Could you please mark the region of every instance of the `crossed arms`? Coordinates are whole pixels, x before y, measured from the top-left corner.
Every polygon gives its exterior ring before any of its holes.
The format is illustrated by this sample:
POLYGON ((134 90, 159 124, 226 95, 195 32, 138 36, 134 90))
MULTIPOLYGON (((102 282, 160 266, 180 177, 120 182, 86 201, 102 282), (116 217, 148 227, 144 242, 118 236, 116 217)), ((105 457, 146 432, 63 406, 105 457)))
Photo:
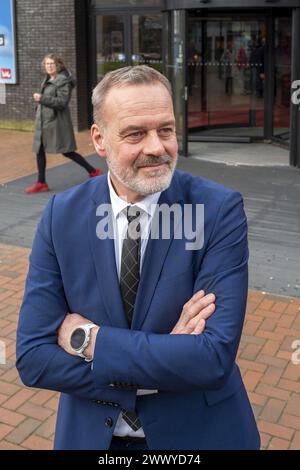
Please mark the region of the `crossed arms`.
MULTIPOLYGON (((17 343, 17 366, 24 385, 55 390, 87 399, 112 399, 115 392, 108 385, 114 381, 136 383, 139 388, 180 391, 187 390, 220 388, 226 381, 233 367, 243 325, 247 292, 247 227, 241 199, 237 193, 230 193, 226 197, 220 210, 210 242, 194 285, 195 294, 185 306, 177 323, 170 334, 159 334, 102 326, 93 343, 94 353, 93 369, 82 359, 74 356, 65 350, 64 341, 74 326, 70 327, 68 323, 75 314, 67 315, 69 310, 65 297, 61 274, 51 235, 51 204, 47 208, 38 229, 33 247, 24 300, 21 311, 17 343), (211 315, 214 309, 214 298, 209 299, 203 295, 202 289, 215 294, 217 300, 215 314, 211 315)), ((126 408, 126 392, 122 406, 126 408)))

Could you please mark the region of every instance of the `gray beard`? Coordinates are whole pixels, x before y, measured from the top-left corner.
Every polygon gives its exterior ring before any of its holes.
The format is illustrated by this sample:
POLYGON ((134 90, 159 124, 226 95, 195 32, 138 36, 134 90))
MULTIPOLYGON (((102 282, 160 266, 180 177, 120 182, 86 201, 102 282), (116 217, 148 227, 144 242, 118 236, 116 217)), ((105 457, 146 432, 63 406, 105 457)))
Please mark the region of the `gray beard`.
POLYGON ((121 184, 128 189, 144 197, 152 194, 166 190, 170 185, 175 169, 177 161, 177 156, 175 160, 167 155, 160 157, 148 157, 140 158, 139 161, 134 163, 133 167, 126 170, 120 169, 114 158, 110 156, 107 159, 107 164, 110 171, 121 184), (168 162, 170 166, 163 169, 158 173, 156 170, 152 177, 151 174, 147 177, 138 176, 137 173, 138 169, 144 165, 155 163, 163 163, 168 162))

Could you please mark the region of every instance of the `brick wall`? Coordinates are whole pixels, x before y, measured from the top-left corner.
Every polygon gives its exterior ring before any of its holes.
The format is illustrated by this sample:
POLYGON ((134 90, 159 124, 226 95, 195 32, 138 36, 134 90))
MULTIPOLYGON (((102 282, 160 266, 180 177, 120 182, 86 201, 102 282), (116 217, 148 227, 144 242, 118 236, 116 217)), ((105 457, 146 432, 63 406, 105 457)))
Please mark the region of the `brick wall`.
POLYGON ((22 121, 28 121, 33 120, 35 114, 32 94, 38 90, 43 76, 40 65, 43 56, 49 52, 55 52, 61 55, 68 69, 72 71, 78 81, 78 85, 73 92, 72 100, 70 105, 74 127, 82 129, 87 127, 87 86, 86 67, 81 65, 86 64, 86 55, 85 2, 81 0, 52 0, 47 2, 38 0, 16 0, 17 63, 18 85, 6 85, 6 105, 0 104, 0 119, 22 121))

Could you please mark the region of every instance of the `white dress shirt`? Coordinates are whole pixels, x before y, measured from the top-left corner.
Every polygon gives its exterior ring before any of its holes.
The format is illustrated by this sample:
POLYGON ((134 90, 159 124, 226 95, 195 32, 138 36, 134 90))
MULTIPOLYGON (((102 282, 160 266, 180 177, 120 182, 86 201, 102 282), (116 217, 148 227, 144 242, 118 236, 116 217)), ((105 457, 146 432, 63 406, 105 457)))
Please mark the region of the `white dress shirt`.
MULTIPOLYGON (((130 204, 118 196, 113 187, 110 179, 110 175, 108 172, 108 182, 110 197, 112 208, 114 239, 115 255, 118 277, 120 280, 121 261, 123 240, 125 238, 128 226, 128 220, 123 210, 130 204)), ((142 268, 143 262, 148 240, 153 217, 161 192, 157 192, 146 197, 134 205, 139 207, 143 212, 140 220, 141 234, 140 273, 142 268)), ((142 427, 137 431, 133 431, 131 427, 123 420, 122 413, 120 413, 114 432, 114 436, 126 436, 145 437, 142 427)), ((156 393, 158 392, 154 390, 137 390, 137 395, 156 393)))

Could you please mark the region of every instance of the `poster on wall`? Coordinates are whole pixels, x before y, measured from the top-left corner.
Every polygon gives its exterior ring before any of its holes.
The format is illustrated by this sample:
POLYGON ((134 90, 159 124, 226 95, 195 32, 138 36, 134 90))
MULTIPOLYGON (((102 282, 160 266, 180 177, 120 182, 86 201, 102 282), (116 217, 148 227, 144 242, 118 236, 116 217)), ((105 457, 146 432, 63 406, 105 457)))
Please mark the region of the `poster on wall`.
POLYGON ((16 73, 16 62, 15 39, 15 17, 14 0, 0 0, 0 83, 9 84, 15 84, 17 76, 16 73))

